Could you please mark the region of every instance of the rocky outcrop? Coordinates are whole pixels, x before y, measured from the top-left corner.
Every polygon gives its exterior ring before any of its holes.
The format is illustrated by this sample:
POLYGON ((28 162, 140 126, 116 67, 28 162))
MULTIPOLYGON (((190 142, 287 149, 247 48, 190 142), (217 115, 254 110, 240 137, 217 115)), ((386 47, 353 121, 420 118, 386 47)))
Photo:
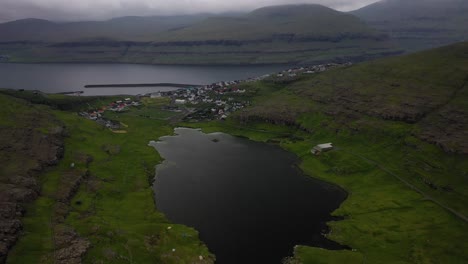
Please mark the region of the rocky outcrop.
POLYGON ((418 128, 414 134, 421 139, 434 144, 440 147, 446 152, 451 153, 468 154, 468 111, 461 107, 454 108, 453 106, 447 106, 440 111, 432 114, 418 124, 418 128))
POLYGON ((60 264, 80 264, 82 257, 90 246, 90 242, 86 239, 79 236, 73 229, 66 227, 59 227, 54 230, 55 234, 55 248, 56 250, 54 255, 55 263, 60 264))
POLYGON ((63 127, 48 113, 31 111, 14 120, 14 126, 4 126, 0 127, 0 164, 2 164, 0 172, 0 263, 5 263, 8 252, 16 242, 22 230, 22 224, 20 220, 24 212, 24 205, 31 202, 37 198, 40 192, 40 187, 38 178, 41 173, 49 166, 55 165, 63 155, 64 150, 63 139, 63 127), (47 132, 38 128, 44 126, 51 127, 47 132))

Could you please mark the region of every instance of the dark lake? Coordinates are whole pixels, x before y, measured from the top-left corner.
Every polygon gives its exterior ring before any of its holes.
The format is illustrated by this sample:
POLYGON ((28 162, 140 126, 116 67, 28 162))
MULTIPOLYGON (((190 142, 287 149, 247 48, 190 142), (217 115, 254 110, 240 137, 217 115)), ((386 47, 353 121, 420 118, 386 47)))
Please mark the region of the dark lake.
POLYGON ((334 249, 342 248, 337 244, 324 238, 321 233, 326 232, 326 222, 333 218, 329 215, 346 199, 346 193, 337 187, 304 175, 294 166, 297 159, 294 155, 281 149, 277 146, 255 142, 221 133, 205 134, 198 130, 180 128, 175 130, 176 136, 161 137, 160 141, 151 143, 166 161, 157 167, 157 174, 154 185, 157 208, 165 213, 171 221, 193 227, 200 232, 200 237, 216 256, 218 264, 261 263, 280 263, 283 258, 292 255, 294 245, 308 245, 334 249))
POLYGON ((170 90, 174 88, 117 88, 83 89, 86 84, 122 84, 145 83, 177 83, 200 84, 210 84, 214 82, 245 79, 279 71, 288 68, 287 66, 172 66, 127 64, 18 64, 0 63, 0 88, 24 89, 29 90, 39 90, 49 93, 54 93, 76 91, 84 91, 86 95, 98 95, 137 94, 170 90))

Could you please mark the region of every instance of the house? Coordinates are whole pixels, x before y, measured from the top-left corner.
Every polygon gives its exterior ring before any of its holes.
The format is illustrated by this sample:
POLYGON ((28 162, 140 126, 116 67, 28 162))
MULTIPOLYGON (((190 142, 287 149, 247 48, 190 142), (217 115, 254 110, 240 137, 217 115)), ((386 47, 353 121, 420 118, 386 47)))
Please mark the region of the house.
POLYGON ((157 93, 152 93, 150 96, 150 98, 158 98, 162 97, 162 94, 159 92, 155 92, 157 93))
POLYGON ((320 144, 314 147, 311 151, 311 153, 315 155, 319 155, 323 152, 325 152, 333 149, 334 148, 332 144, 333 143, 326 143, 324 144, 320 144))
POLYGON ((175 104, 185 104, 186 102, 186 100, 180 99, 176 99, 175 102, 175 104))

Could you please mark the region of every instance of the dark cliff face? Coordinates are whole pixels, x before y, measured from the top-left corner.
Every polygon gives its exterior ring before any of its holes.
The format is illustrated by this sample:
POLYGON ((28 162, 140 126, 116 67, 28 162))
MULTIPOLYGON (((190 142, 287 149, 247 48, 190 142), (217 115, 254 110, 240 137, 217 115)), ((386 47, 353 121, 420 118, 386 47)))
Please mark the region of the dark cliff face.
MULTIPOLYGON (((8 252, 16 242, 21 232, 22 228, 21 218, 25 211, 25 205, 35 200, 40 193, 40 183, 39 176, 46 168, 57 164, 59 160, 63 155, 64 149, 63 141, 64 133, 61 124, 48 113, 32 110, 16 118, 13 113, 7 121, 14 121, 9 125, 4 125, 0 126, 0 162, 1 166, 0 183, 0 263, 5 263, 8 252), (40 131, 43 126, 50 127, 49 131, 40 131)), ((16 99, 6 97, 8 101, 16 101, 16 99)))

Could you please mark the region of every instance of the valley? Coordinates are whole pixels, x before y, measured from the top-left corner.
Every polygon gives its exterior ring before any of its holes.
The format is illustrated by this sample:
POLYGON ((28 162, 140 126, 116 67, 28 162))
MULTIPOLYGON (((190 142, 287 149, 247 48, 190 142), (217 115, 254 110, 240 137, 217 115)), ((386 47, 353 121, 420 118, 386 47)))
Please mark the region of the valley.
POLYGON ((348 1, 322 0, 318 3, 276 0, 224 2, 210 0, 173 2, 135 0, 62 2, 17 0, 0 2, 0 264, 162 263, 167 264, 269 264, 366 263, 399 264, 468 263, 468 34, 467 0, 390 0, 348 1))
MULTIPOLYGON (((147 144, 161 136, 172 134, 174 126, 200 128, 205 132, 222 132, 280 146, 300 159, 299 167, 306 175, 340 186, 348 193, 348 197, 332 215, 338 218, 327 223, 330 228, 325 237, 348 247, 344 250, 328 250, 301 244, 294 248, 294 256, 285 259, 283 263, 396 263, 462 263, 467 261, 468 242, 465 235, 467 229, 466 162, 466 103, 467 42, 434 50, 342 67, 312 74, 300 74, 294 78, 281 78, 275 75, 263 80, 231 85, 245 93, 225 92, 219 99, 249 100, 251 105, 233 113, 225 120, 214 120, 170 118, 185 113, 168 111, 169 98, 142 98, 141 106, 122 112, 105 112, 104 117, 121 122, 126 133, 115 133, 100 125, 77 115, 77 111, 93 110, 123 97, 72 97, 3 90, 2 97, 7 109, 21 109, 22 105, 32 104, 64 129, 64 156, 57 165, 46 169, 44 173, 34 176, 43 186, 36 202, 22 204, 27 210, 22 220, 24 227, 23 235, 9 254, 8 263, 49 263, 55 258, 61 264, 63 251, 71 246, 80 246, 70 258, 81 258, 84 263, 99 260, 117 263, 161 261, 165 263, 213 263, 215 257, 199 239, 196 230, 171 223, 154 207, 151 184, 154 173, 153 166, 163 161, 147 144), (335 149, 318 156, 310 154, 311 147, 324 142, 333 142, 335 149), (80 175, 73 182, 77 184, 66 200, 60 198, 70 181, 80 175), (83 242, 71 245, 61 244, 57 237, 73 237, 83 242), (46 228, 52 223, 55 229, 46 228)), ((205 104, 193 105, 185 104, 177 108, 211 109, 213 105, 205 104)), ((48 125, 37 133, 48 135, 54 131, 48 125)), ((14 123, 3 121, 4 128, 12 127, 14 123)))

